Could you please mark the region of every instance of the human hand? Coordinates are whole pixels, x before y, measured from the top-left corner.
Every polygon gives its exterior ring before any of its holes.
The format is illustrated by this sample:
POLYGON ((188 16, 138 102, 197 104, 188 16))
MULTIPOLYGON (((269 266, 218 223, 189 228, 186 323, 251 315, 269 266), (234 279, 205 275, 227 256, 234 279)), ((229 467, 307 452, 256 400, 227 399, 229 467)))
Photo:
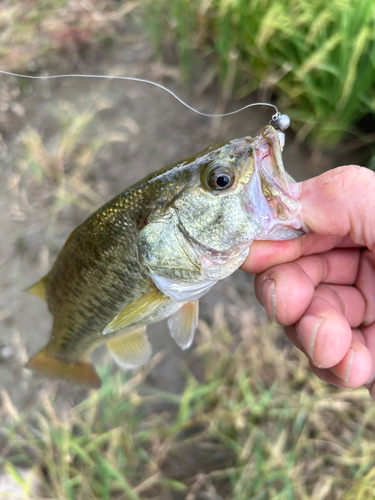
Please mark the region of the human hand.
POLYGON ((290 340, 309 357, 311 366, 315 374, 326 382, 343 387, 358 387, 365 384, 375 400, 375 192, 375 174, 367 169, 355 165, 337 168, 293 187, 300 191, 299 198, 302 204, 302 218, 312 232, 294 240, 274 242, 266 241, 254 242, 242 269, 250 273, 256 273, 255 290, 257 298, 274 320, 285 327, 285 331, 290 340))

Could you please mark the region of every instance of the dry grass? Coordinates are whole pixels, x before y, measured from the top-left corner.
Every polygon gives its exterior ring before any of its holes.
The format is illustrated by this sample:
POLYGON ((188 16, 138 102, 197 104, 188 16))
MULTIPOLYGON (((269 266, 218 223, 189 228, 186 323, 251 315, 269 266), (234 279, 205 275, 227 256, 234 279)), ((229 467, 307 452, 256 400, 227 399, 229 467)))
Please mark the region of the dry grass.
POLYGON ((97 138, 89 137, 88 130, 91 123, 95 118, 96 113, 88 109, 82 112, 78 111, 66 101, 60 103, 57 115, 59 133, 49 142, 33 127, 27 128, 20 137, 20 143, 24 148, 24 152, 18 164, 18 168, 14 177, 21 184, 26 183, 30 190, 48 192, 48 198, 44 198, 44 202, 52 211, 52 215, 56 215, 67 206, 75 204, 87 212, 91 212, 103 203, 103 199, 88 185, 87 180, 93 165, 96 154, 101 147, 106 144, 107 138, 103 135, 97 138))
POLYGON ((117 24, 121 20, 139 4, 135 1, 128 1, 120 6, 114 1, 108 0, 87 0, 82 2, 75 0, 46 0, 42 1, 28 0, 17 1, 5 0, 0 4, 0 68, 6 70, 33 71, 38 64, 38 59, 48 56, 61 63, 64 58, 69 61, 70 66, 77 62, 83 51, 95 50, 101 44, 114 36, 117 24))
POLYGON ((233 337, 225 323, 223 306, 217 305, 214 325, 201 322, 197 346, 188 359, 185 369, 187 386, 180 396, 160 392, 155 393, 142 384, 148 373, 163 357, 158 353, 149 366, 137 372, 133 379, 126 373, 112 369, 108 361, 99 368, 104 386, 75 407, 55 399, 56 384, 42 390, 38 407, 20 416, 3 394, 1 419, 7 442, 0 459, 6 469, 24 488, 25 498, 92 499, 169 500, 228 499, 232 500, 259 499, 349 499, 370 498, 375 486, 375 445, 373 440, 375 409, 365 390, 341 390, 326 385, 312 375, 304 356, 285 342, 280 330, 273 324, 255 326, 251 313, 237 311, 242 316, 240 334, 233 337), (35 493, 17 471, 20 466, 33 468, 41 480, 41 491, 35 493))

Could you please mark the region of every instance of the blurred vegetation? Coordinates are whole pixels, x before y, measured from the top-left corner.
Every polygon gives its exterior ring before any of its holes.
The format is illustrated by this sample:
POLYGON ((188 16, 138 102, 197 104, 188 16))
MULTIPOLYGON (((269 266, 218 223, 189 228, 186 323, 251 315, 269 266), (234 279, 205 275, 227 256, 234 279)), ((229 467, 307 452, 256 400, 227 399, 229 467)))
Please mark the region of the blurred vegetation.
POLYGON ((58 133, 53 142, 47 146, 47 142, 35 128, 29 127, 24 131, 20 138, 20 142, 25 148, 23 156, 18 165, 19 181, 24 177, 33 179, 38 186, 43 185, 44 189, 48 184, 48 191, 53 198, 48 200, 48 204, 51 208, 51 215, 59 213, 65 206, 75 204, 89 212, 93 211, 105 201, 88 185, 87 180, 93 165, 96 152, 104 145, 109 138, 102 135, 97 138, 89 138, 86 130, 97 114, 88 109, 82 112, 78 111, 66 101, 60 103, 58 117, 58 133))
POLYGON ((329 2, 321 0, 219 0, 141 0, 148 32, 158 51, 167 56, 177 47, 177 54, 185 74, 196 79, 198 71, 220 73, 223 83, 231 72, 235 74, 228 79, 235 82, 238 97, 242 97, 259 88, 263 89, 263 98, 270 98, 270 91, 275 91, 280 98, 280 107, 292 117, 292 126, 300 139, 308 138, 310 142, 320 147, 335 146, 347 131, 355 133, 355 126, 362 117, 375 111, 374 89, 375 85, 375 5, 373 0, 333 0, 329 2))
POLYGON ((53 498, 64 500, 136 500, 229 499, 233 500, 342 499, 353 500, 373 498, 375 459, 375 408, 365 390, 339 390, 312 376, 305 356, 285 342, 281 330, 275 325, 256 326, 251 312, 242 312, 240 333, 234 337, 225 322, 222 306, 217 306, 213 326, 201 321, 197 347, 190 355, 185 366, 186 386, 181 395, 153 391, 142 383, 150 372, 163 358, 162 353, 156 354, 148 366, 132 375, 112 368, 108 360, 99 369, 104 386, 76 406, 55 399, 57 384, 43 381, 39 405, 26 414, 19 414, 3 391, 1 417, 3 428, 1 434, 5 440, 0 457, 0 464, 22 487, 26 498, 53 498), (21 476, 18 468, 27 466, 40 477, 39 491, 32 491, 31 483, 21 476))
POLYGON ((278 95, 280 107, 291 116, 294 129, 300 141, 307 138, 310 143, 321 148, 337 145, 347 131, 360 136, 356 126, 364 116, 375 113, 375 3, 371 0, 334 0, 330 2, 303 0, 152 0, 117 2, 113 0, 93 0, 88 4, 72 0, 48 0, 25 3, 6 0, 0 4, 0 65, 3 69, 34 70, 42 56, 54 60, 65 56, 71 67, 84 52, 95 51, 102 43, 113 42, 121 20, 129 13, 140 23, 158 52, 168 60, 179 61, 185 78, 196 81, 198 77, 202 87, 219 74, 224 93, 228 95, 236 88, 235 97, 241 98, 260 88, 260 98, 270 100, 274 91, 278 95))
MULTIPOLYGON (((374 497, 375 473, 375 408, 364 389, 343 391, 326 385, 312 375, 305 356, 289 345, 276 325, 256 326, 250 312, 242 313, 240 335, 231 334, 218 305, 213 326, 201 321, 196 347, 185 363, 186 387, 180 395, 152 391, 143 381, 163 356, 158 353, 148 366, 132 375, 114 369, 108 359, 99 369, 104 386, 77 405, 57 397, 58 383, 42 382, 39 404, 24 414, 18 413, 4 390, 0 398, 0 467, 22 487, 25 499, 55 498, 61 500, 177 500, 214 499, 247 500, 368 499, 374 497), (39 492, 19 471, 26 467, 40 478, 39 492)), ((282 108, 293 118, 298 136, 321 146, 333 145, 365 115, 374 110, 374 7, 369 0, 358 1, 256 0, 141 0, 147 32, 165 57, 179 57, 185 76, 202 69, 201 81, 210 81, 218 72, 227 91, 240 88, 237 97, 242 97, 260 87, 267 100, 274 89, 279 95, 282 108)), ((51 0, 25 3, 6 1, 0 4, 0 68, 33 71, 39 57, 68 59, 73 66, 84 50, 112 40, 116 22, 137 6, 138 2, 51 0)), ((49 200, 40 197, 41 206, 53 207, 52 215, 73 202, 89 212, 103 201, 87 183, 96 154, 109 137, 92 138, 88 130, 98 111, 79 111, 64 101, 57 116, 59 132, 51 142, 36 128, 26 127, 20 136, 22 156, 9 183, 16 196, 23 181, 27 187, 43 186, 49 200)))
POLYGON ((127 1, 122 4, 113 0, 91 0, 87 2, 82 2, 78 0, 24 0, 16 2, 12 0, 2 0, 0 4, 0 67, 5 70, 32 71, 38 66, 38 59, 45 57, 61 63, 63 56, 68 57, 70 66, 77 62, 82 50, 94 50, 104 43, 111 42, 116 32, 117 22, 139 5, 137 1, 127 1))

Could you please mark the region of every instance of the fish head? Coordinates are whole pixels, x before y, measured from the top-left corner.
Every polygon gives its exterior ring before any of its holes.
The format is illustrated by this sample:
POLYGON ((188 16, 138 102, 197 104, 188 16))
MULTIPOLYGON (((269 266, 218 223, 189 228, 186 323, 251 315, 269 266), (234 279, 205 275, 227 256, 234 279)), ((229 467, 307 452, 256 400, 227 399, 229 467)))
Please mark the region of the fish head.
POLYGON ((284 134, 271 126, 265 126, 255 138, 247 137, 233 140, 209 152, 201 158, 196 160, 195 171, 195 179, 176 201, 176 206, 181 228, 195 245, 210 250, 212 254, 227 254, 235 251, 238 246, 249 245, 253 240, 268 239, 278 240, 289 239, 302 235, 305 231, 300 217, 301 205, 293 196, 290 187, 292 180, 285 171, 282 160, 282 153, 284 134))
POLYGON ((166 210, 165 204, 148 219, 148 225, 143 228, 139 240, 139 253, 140 261, 159 289, 176 300, 194 300, 205 293, 213 283, 228 276, 238 269, 248 255, 249 247, 254 240, 275 240, 292 239, 305 233, 305 229, 300 216, 301 206, 290 190, 291 179, 284 170, 282 155, 284 134, 271 126, 265 126, 256 138, 246 137, 209 148, 198 155, 175 166, 156 178, 161 193, 164 189, 161 180, 167 184, 170 193, 174 188, 176 195, 169 199, 166 210))

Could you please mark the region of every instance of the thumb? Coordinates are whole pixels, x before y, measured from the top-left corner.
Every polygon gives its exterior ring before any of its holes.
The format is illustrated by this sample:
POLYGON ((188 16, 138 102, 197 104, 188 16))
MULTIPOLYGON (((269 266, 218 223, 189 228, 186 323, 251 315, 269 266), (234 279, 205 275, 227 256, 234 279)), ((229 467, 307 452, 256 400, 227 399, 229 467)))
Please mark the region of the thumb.
POLYGON ((302 217, 305 223, 313 233, 323 235, 344 236, 349 234, 355 243, 367 246, 370 250, 374 250, 375 242, 375 173, 364 167, 351 165, 337 168, 329 171, 319 176, 300 183, 294 187, 300 190, 299 199, 302 205, 302 217))

